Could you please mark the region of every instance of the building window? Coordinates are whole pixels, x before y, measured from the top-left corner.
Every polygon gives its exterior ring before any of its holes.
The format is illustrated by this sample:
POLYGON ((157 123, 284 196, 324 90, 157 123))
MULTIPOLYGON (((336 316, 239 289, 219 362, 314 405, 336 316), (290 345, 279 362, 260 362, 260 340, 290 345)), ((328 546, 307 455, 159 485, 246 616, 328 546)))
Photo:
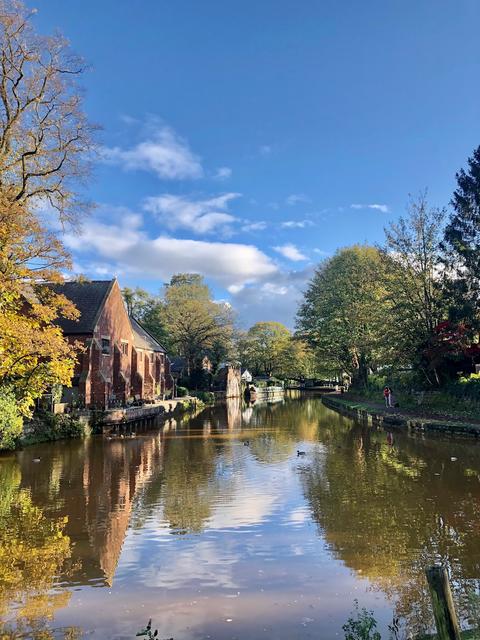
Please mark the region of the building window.
POLYGON ((138 352, 138 357, 139 361, 142 361, 143 357, 143 352, 141 351, 138 352))
POLYGON ((110 355, 110 339, 108 338, 102 338, 101 341, 101 350, 102 354, 106 355, 110 355))
POLYGON ((128 354, 128 342, 122 341, 121 344, 121 350, 122 354, 127 356, 128 354))

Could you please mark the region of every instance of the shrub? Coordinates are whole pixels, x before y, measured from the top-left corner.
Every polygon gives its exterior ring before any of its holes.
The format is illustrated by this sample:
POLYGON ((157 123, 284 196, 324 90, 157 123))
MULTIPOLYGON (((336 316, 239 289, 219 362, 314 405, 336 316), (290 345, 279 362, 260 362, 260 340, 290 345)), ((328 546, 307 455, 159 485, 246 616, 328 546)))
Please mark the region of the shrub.
POLYGON ((207 391, 196 391, 191 393, 191 395, 202 401, 203 403, 207 404, 211 404, 215 402, 215 395, 213 392, 207 391))
POLYGON ((457 381, 449 386, 448 390, 451 394, 461 398, 467 398, 480 403, 480 374, 472 374, 466 377, 462 377, 457 381))
POLYGON ((177 397, 184 397, 188 395, 188 393, 189 393, 187 388, 182 386, 178 386, 176 392, 177 397))
POLYGON ((42 414, 37 414, 31 424, 31 430, 30 434, 26 439, 27 442, 45 441, 52 441, 57 440, 83 437, 85 433, 84 427, 80 421, 71 415, 61 414, 44 413, 42 414))
POLYGON ((17 442, 23 431, 23 418, 19 412, 15 396, 12 390, 8 388, 0 388, 0 450, 13 450, 16 446, 17 442))

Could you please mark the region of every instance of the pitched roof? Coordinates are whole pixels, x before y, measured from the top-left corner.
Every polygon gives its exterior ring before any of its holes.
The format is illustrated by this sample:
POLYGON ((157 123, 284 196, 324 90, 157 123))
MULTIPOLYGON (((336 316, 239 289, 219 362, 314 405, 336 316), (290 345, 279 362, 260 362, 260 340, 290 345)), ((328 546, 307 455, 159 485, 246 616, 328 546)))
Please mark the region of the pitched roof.
POLYGON ((61 283, 50 284, 51 289, 57 293, 65 295, 76 307, 81 314, 78 320, 73 320, 62 318, 58 318, 57 323, 65 334, 88 334, 93 332, 105 302, 110 292, 115 280, 98 280, 94 281, 74 281, 61 283))
POLYGON ((145 328, 141 326, 139 322, 130 316, 130 319, 134 335, 134 346, 143 349, 152 350, 156 352, 161 352, 166 353, 165 349, 145 328))

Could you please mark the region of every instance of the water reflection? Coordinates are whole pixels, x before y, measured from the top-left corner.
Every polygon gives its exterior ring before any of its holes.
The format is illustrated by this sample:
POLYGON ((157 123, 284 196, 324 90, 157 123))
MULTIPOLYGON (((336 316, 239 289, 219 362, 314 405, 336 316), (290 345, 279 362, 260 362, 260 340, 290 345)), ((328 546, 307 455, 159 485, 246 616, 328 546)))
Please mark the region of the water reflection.
POLYGON ((164 430, 138 431, 135 438, 106 440, 101 438, 35 446, 0 462, 0 616, 10 624, 69 629, 67 633, 96 630, 105 637, 131 636, 149 617, 153 617, 161 637, 256 636, 333 638, 339 633, 356 596, 361 604, 376 610, 384 629, 395 609, 415 631, 429 624, 429 604, 423 577, 424 567, 439 558, 450 563, 459 593, 480 575, 480 455, 477 443, 415 438, 396 432, 393 438, 382 431, 360 425, 325 408, 317 398, 297 399, 271 405, 246 406, 237 401, 209 409, 194 418, 169 422, 164 430), (305 457, 296 457, 297 448, 307 451, 305 457))

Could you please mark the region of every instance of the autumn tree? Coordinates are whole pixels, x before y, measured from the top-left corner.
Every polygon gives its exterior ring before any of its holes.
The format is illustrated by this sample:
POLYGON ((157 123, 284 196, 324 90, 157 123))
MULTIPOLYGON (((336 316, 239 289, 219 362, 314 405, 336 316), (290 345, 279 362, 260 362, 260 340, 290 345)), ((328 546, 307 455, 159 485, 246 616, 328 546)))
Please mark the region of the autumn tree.
POLYGON ((88 123, 82 108, 82 95, 77 82, 85 68, 83 61, 71 53, 67 40, 60 36, 39 36, 33 29, 31 22, 32 13, 18 0, 0 0, 0 190, 14 202, 28 202, 28 206, 41 209, 48 205, 57 211, 62 221, 72 220, 83 206, 76 193, 76 183, 88 175, 89 167, 88 157, 92 150, 93 127, 88 123))
POLYGON ((24 203, 10 202, 7 198, 0 202, 0 392, 4 392, 6 398, 11 391, 16 397, 19 413, 23 415, 29 415, 34 400, 38 397, 53 383, 68 384, 72 376, 75 357, 73 348, 65 339, 55 321, 59 316, 74 318, 78 315, 73 305, 62 295, 56 294, 46 283, 57 282, 62 279, 61 270, 69 268, 69 258, 54 234, 45 229, 24 203))
MULTIPOLYGON (((29 632, 41 619, 51 619, 56 609, 66 606, 72 593, 65 589, 59 589, 52 593, 55 578, 60 572, 71 554, 70 538, 65 534, 67 518, 53 519, 44 514, 41 508, 33 504, 31 496, 28 490, 20 488, 21 474, 16 462, 12 460, 6 460, 0 467, 0 619, 5 620, 7 612, 11 606, 15 613, 15 625, 17 629, 26 626, 29 632)), ((13 637, 13 632, 7 625, 0 622, 0 637, 13 637)), ((41 636, 34 636, 29 633, 24 634, 29 637, 50 637, 48 632, 41 636)))
POLYGON ((315 351, 323 368, 330 368, 332 373, 347 372, 357 384, 366 385, 369 372, 385 361, 386 353, 385 328, 389 320, 389 306, 386 296, 383 262, 379 250, 368 246, 356 245, 339 251, 335 255, 320 264, 307 288, 297 316, 297 331, 315 351))
POLYGON ((73 370, 74 352, 55 323, 58 316, 75 317, 74 307, 62 296, 54 293, 47 283, 61 280, 63 271, 69 268, 69 258, 62 245, 50 228, 56 224, 77 221, 83 207, 76 189, 89 171, 93 127, 89 125, 83 112, 78 79, 85 66, 70 50, 67 43, 61 36, 43 37, 36 34, 31 23, 32 14, 17 0, 0 0, 0 363, 0 390, 4 402, 10 402, 13 392, 20 415, 28 415, 35 400, 51 385, 57 383, 68 384, 73 370))

